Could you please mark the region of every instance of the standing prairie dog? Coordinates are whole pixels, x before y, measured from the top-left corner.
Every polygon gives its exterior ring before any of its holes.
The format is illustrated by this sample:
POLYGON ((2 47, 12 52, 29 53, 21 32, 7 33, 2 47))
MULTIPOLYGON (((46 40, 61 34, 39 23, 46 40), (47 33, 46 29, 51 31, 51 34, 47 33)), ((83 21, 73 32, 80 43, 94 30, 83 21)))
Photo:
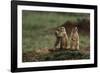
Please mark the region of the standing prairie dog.
POLYGON ((64 27, 61 27, 57 30, 56 30, 55 34, 56 38, 55 47, 56 49, 59 44, 61 49, 66 49, 68 45, 68 37, 66 31, 64 27))
POLYGON ((79 36, 77 27, 74 27, 71 32, 70 41, 70 48, 73 50, 79 50, 79 36))

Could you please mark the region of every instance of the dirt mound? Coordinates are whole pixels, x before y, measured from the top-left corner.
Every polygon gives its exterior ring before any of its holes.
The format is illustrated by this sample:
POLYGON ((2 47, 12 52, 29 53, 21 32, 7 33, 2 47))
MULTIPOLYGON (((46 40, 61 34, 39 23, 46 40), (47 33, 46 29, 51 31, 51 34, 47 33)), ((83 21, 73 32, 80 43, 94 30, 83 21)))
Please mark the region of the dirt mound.
POLYGON ((90 58, 88 49, 86 52, 85 50, 87 49, 79 50, 75 50, 61 49, 56 49, 52 48, 52 49, 47 48, 44 48, 34 51, 23 53, 23 62, 33 62, 46 61, 50 61, 63 60, 72 60, 85 59, 89 59, 90 58))

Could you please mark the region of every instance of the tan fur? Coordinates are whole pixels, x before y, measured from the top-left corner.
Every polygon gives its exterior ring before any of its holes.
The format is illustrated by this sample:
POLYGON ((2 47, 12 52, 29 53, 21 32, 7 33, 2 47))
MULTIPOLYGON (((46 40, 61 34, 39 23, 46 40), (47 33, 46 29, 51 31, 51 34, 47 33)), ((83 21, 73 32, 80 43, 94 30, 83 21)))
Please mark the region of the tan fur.
POLYGON ((70 41, 70 48, 73 50, 79 50, 79 36, 77 27, 74 27, 71 32, 70 41))
POLYGON ((66 49, 67 47, 68 41, 68 37, 66 31, 64 27, 60 27, 55 33, 56 37, 55 47, 56 49, 59 44, 60 46, 61 49, 66 49))

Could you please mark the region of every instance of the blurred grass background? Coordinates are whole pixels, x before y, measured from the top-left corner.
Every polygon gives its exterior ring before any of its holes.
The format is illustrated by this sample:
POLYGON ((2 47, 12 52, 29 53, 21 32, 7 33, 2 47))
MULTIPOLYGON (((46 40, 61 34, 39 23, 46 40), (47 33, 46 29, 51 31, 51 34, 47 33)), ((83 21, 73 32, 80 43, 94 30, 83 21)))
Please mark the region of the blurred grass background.
MULTIPOLYGON (((52 34, 48 32, 48 30, 56 27, 60 26, 67 21, 75 22, 80 20, 79 19, 89 18, 89 14, 85 13, 86 14, 82 13, 70 13, 56 12, 52 12, 36 11, 29 11, 23 10, 22 13, 22 52, 24 53, 28 53, 26 52, 32 51, 37 49, 48 48, 53 48, 54 46, 55 40, 55 36, 52 34)), ((85 48, 90 47, 90 36, 87 34, 83 34, 79 29, 80 43, 80 48, 85 48)), ((80 25, 82 25, 81 23, 80 25)))

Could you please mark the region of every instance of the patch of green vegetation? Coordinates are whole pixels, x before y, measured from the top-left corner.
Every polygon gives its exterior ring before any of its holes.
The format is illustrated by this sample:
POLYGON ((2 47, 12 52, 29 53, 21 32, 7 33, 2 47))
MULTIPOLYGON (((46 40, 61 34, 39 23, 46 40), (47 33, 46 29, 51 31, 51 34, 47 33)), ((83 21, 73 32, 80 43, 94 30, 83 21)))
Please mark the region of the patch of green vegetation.
POLYGON ((81 35, 83 34, 79 35, 80 37, 80 48, 82 48, 89 47, 90 43, 90 37, 86 35, 81 35))
MULTIPOLYGON (((24 62, 31 62, 32 61, 32 59, 35 59, 35 61, 78 60, 78 59, 89 59, 90 57, 89 54, 85 54, 86 53, 80 52, 80 51, 68 51, 68 50, 66 51, 65 50, 62 50, 62 51, 55 51, 55 52, 52 52, 47 54, 37 54, 37 56, 38 58, 35 57, 34 56, 29 59, 29 57, 28 58, 26 58, 26 60, 24 62)), ((34 60, 33 60, 34 61, 34 60)))
POLYGON ((45 57, 43 56, 44 57, 44 61, 47 61, 52 60, 50 61, 55 60, 69 60, 82 59, 89 59, 89 55, 86 55, 78 51, 59 51, 61 52, 57 51, 59 52, 55 52, 51 54, 46 55, 45 57))

